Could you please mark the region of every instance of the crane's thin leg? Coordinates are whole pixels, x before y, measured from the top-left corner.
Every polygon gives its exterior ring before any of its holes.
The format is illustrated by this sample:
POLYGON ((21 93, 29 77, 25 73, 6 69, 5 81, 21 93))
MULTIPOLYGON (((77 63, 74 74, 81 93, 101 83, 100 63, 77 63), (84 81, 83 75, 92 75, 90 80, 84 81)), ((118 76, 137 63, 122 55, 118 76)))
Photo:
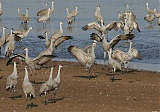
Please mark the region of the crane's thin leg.
POLYGON ((57 90, 59 89, 55 88, 54 93, 54 97, 52 102, 55 103, 56 103, 56 98, 57 90))
POLYGON ((106 52, 104 52, 104 57, 103 68, 101 69, 104 69, 106 57, 106 52))
POLYGON ((14 100, 14 87, 12 90, 12 100, 14 100))
POLYGON ((45 93, 44 99, 44 101, 45 99, 44 104, 47 105, 46 96, 46 95, 45 93))

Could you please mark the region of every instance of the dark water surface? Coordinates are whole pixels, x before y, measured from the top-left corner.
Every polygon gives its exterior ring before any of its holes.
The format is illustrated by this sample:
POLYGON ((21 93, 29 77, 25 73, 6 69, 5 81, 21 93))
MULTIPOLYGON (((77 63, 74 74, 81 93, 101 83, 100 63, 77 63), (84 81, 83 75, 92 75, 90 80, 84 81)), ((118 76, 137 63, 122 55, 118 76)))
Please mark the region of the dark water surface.
MULTIPOLYGON (((150 1, 144 0, 134 0, 130 1, 126 0, 55 0, 54 6, 55 10, 49 21, 47 21, 46 28, 43 28, 42 23, 38 23, 36 14, 40 9, 44 8, 46 3, 49 3, 49 8, 51 4, 51 0, 16 0, 12 1, 8 0, 1 0, 2 2, 3 15, 1 16, 0 25, 0 31, 1 29, 0 35, 2 35, 2 27, 5 26, 9 28, 13 28, 16 30, 24 30, 24 25, 20 21, 17 16, 17 8, 20 8, 20 13, 25 13, 26 8, 29 7, 29 12, 30 20, 28 24, 28 27, 32 26, 34 29, 30 31, 28 37, 23 40, 21 44, 16 42, 17 47, 14 53, 22 53, 24 52, 23 48, 28 47, 29 49, 29 56, 34 57, 42 51, 46 49, 44 44, 45 40, 42 40, 36 37, 39 35, 43 35, 44 31, 48 31, 49 35, 53 34, 55 31, 59 30, 59 23, 60 21, 64 22, 63 27, 64 35, 71 35, 75 39, 67 41, 62 44, 55 50, 55 54, 57 55, 59 60, 60 59, 70 60, 75 59, 67 52, 67 48, 71 45, 76 45, 82 48, 93 43, 90 39, 90 34, 97 31, 94 30, 82 31, 81 27, 82 27, 88 23, 94 21, 94 13, 97 5, 101 6, 101 12, 105 19, 105 25, 113 21, 118 21, 118 11, 124 12, 126 8, 124 4, 127 3, 129 4, 129 10, 135 13, 141 32, 134 31, 135 35, 134 42, 134 47, 138 49, 143 57, 142 60, 138 60, 134 59, 131 64, 131 67, 147 70, 154 71, 160 71, 160 31, 160 27, 157 23, 157 18, 151 27, 143 18, 147 14, 146 9, 146 2, 149 2, 149 7, 151 8, 156 7, 160 12, 160 0, 154 0, 150 1), (72 11, 76 5, 79 10, 79 14, 74 22, 73 21, 72 27, 68 27, 66 20, 66 12, 65 8, 67 7, 72 11)), ((103 50, 100 43, 98 43, 97 47, 95 52, 97 60, 101 63, 103 58, 103 50)), ((128 51, 129 44, 123 41, 117 44, 114 48, 119 48, 124 51, 128 51)), ((108 34, 108 38, 111 39, 121 32, 111 31, 108 34)), ((4 47, 1 55, 4 57, 4 47)), ((10 32, 10 30, 6 30, 6 34, 10 32)))

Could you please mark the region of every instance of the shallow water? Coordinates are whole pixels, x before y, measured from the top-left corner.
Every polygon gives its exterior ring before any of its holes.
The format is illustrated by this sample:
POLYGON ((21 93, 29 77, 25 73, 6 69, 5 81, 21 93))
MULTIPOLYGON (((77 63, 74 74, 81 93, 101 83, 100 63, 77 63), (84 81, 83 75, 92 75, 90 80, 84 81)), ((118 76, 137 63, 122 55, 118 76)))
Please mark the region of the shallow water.
MULTIPOLYGON (((68 53, 67 49, 70 45, 74 45, 78 46, 82 48, 93 43, 90 39, 90 34, 97 31, 94 30, 82 31, 81 27, 82 27, 88 23, 94 21, 94 13, 97 5, 101 6, 101 12, 105 19, 105 24, 109 23, 112 21, 117 21, 118 11, 124 12, 126 8, 124 4, 127 3, 129 4, 129 9, 134 12, 137 17, 137 21, 139 25, 141 32, 134 31, 135 35, 134 42, 134 47, 139 50, 143 58, 140 60, 135 59, 131 62, 135 62, 139 63, 142 68, 151 68, 144 66, 150 65, 154 68, 158 68, 159 72, 160 62, 160 31, 160 27, 157 23, 157 18, 151 27, 143 18, 147 14, 146 9, 146 2, 149 2, 149 8, 157 7, 157 10, 160 10, 160 1, 156 0, 149 1, 145 0, 136 0, 132 1, 124 0, 84 0, 55 0, 55 10, 49 21, 47 21, 46 28, 43 28, 42 23, 38 23, 36 14, 40 9, 44 8, 46 3, 49 3, 49 7, 52 0, 46 0, 48 1, 42 0, 14 0, 14 2, 9 1, 5 0, 2 0, 2 4, 3 14, 0 18, 1 18, 0 25, 0 30, 2 31, 2 27, 5 26, 9 28, 13 28, 16 30, 21 29, 19 30, 24 30, 24 25, 20 21, 17 16, 17 8, 20 8, 20 13, 25 13, 25 10, 28 6, 29 12, 30 20, 28 24, 28 27, 32 26, 34 29, 30 31, 28 37, 24 39, 21 43, 16 43, 17 47, 14 53, 22 53, 24 52, 23 48, 28 47, 29 49, 29 56, 34 57, 44 50, 45 48, 44 44, 45 40, 37 38, 38 35, 44 35, 43 33, 48 30, 49 35, 53 34, 55 31, 59 30, 59 23, 60 21, 64 22, 63 27, 64 31, 64 35, 70 35, 74 37, 74 39, 65 42, 60 45, 55 51, 56 56, 60 59, 73 59, 72 55, 68 53), (76 5, 79 9, 79 14, 74 22, 73 21, 72 27, 68 27, 65 19, 66 15, 66 12, 65 8, 67 7, 72 11, 76 5)), ((97 60, 103 60, 103 50, 100 43, 98 43, 97 47, 95 52, 97 60)), ((120 41, 114 48, 119 48, 124 51, 127 51, 129 44, 124 41, 120 41)), ((108 38, 111 39, 121 32, 111 31, 108 34, 108 38)), ((2 57, 4 57, 4 47, 2 50, 2 57)), ((10 30, 7 30, 6 33, 10 33, 10 30)), ((1 31, 0 35, 3 35, 1 31)))

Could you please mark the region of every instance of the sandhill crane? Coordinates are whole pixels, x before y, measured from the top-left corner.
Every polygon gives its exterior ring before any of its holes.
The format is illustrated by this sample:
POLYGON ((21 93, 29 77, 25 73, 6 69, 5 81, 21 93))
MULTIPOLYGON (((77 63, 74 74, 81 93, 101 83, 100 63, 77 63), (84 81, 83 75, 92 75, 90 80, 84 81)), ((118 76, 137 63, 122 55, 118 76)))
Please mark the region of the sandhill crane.
POLYGON ((34 86, 29 80, 28 74, 27 67, 25 67, 25 75, 22 86, 24 93, 26 97, 26 100, 27 102, 29 97, 31 102, 32 103, 28 104, 27 105, 27 109, 30 105, 31 108, 33 104, 33 102, 31 101, 33 97, 34 99, 35 97, 35 87, 34 86))
POLYGON ((146 2, 146 7, 148 15, 149 14, 154 14, 154 10, 150 9, 149 6, 148 2, 146 2))
MULTIPOLYGON (((60 71, 62 67, 62 65, 59 65, 57 76, 52 80, 52 87, 51 91, 54 91, 54 98, 53 99, 55 103, 56 101, 56 97, 57 91, 59 87, 61 82, 60 77, 60 71)), ((52 102, 52 99, 51 100, 52 102)))
MULTIPOLYGON (((130 33, 134 30, 132 29, 136 29, 139 33, 140 31, 140 30, 137 22, 132 20, 131 16, 132 14, 130 11, 126 16, 124 28, 125 31, 125 27, 129 26, 128 27, 129 29, 127 30, 131 31, 128 33, 130 33)), ((125 32, 125 34, 126 34, 126 33, 125 32)))
POLYGON ((41 10, 37 12, 37 16, 43 16, 47 14, 48 10, 48 3, 44 4, 46 5, 46 8, 41 10))
POLYGON ((144 21, 145 20, 150 23, 151 26, 153 21, 154 21, 155 17, 153 14, 152 14, 148 14, 144 17, 144 21))
POLYGON ((51 91, 53 83, 52 82, 53 79, 52 78, 53 67, 51 67, 50 75, 48 81, 47 81, 41 85, 39 93, 40 97, 42 95, 44 95, 45 101, 44 100, 45 105, 47 105, 46 98, 47 93, 50 91, 51 91))
POLYGON ((21 30, 13 31, 13 35, 14 34, 19 37, 21 38, 19 38, 20 40, 17 39, 17 41, 23 41, 21 40, 28 36, 29 33, 32 28, 33 30, 33 27, 29 27, 29 29, 27 30, 21 30))
POLYGON ((59 25, 59 30, 55 32, 53 32, 55 33, 51 35, 51 39, 55 38, 56 39, 62 36, 63 34, 63 30, 62 26, 63 22, 61 22, 59 23, 60 27, 59 25))
POLYGON ((11 28, 10 39, 10 41, 6 44, 5 49, 5 56, 8 57, 12 55, 16 47, 14 37, 12 33, 13 32, 13 28, 11 28))
POLYGON ((53 49, 52 49, 52 52, 55 48, 57 48, 59 45, 65 41, 73 38, 72 36, 61 36, 59 35, 61 37, 58 37, 58 35, 52 36, 53 38, 52 39, 48 39, 48 33, 46 31, 45 34, 46 36, 44 37, 41 36, 42 38, 45 38, 45 44, 48 49, 51 43, 51 40, 53 44, 53 46, 52 46, 53 49), (53 41, 52 40, 53 40, 53 41))
POLYGON ((51 6, 50 17, 51 15, 54 11, 54 3, 56 2, 52 1, 51 6))
MULTIPOLYGON (((76 46, 71 46, 68 48, 68 52, 71 53, 82 66, 85 66, 86 71, 88 71, 90 73, 92 65, 94 64, 96 56, 95 58, 95 52, 94 52, 96 44, 96 42, 95 40, 92 44, 92 49, 90 54, 85 53, 84 50, 76 46)), ((89 76, 89 81, 91 77, 92 76, 89 76)))
POLYGON ((26 10, 26 14, 25 15, 20 13, 20 9, 18 8, 17 7, 18 15, 19 20, 21 20, 21 24, 26 23, 27 23, 29 19, 28 12, 28 7, 26 10))
MULTIPOLYGON (((112 54, 112 58, 116 59, 122 64, 120 65, 124 65, 125 69, 127 67, 128 68, 129 61, 130 61, 134 58, 141 59, 141 57, 137 49, 133 48, 132 47, 133 42, 131 41, 130 40, 130 45, 128 51, 126 52, 124 52, 119 49, 115 49, 112 54)), ((128 69, 127 70, 128 72, 128 69)))
MULTIPOLYGON (((25 61, 25 62, 28 66, 30 70, 32 76, 32 70, 35 74, 35 78, 36 80, 36 75, 35 70, 37 69, 41 69, 41 67, 53 58, 56 56, 52 55, 42 55, 41 57, 37 58, 38 57, 32 58, 31 59, 28 55, 28 48, 23 49, 27 52, 25 53, 26 55, 25 56, 17 54, 13 55, 14 56, 9 57, 7 62, 6 65, 9 65, 12 61, 14 58, 19 57, 23 58, 25 61)), ((35 83, 35 80, 34 81, 35 83)))
POLYGON ((73 16, 75 21, 75 17, 79 14, 78 7, 75 7, 75 10, 71 11, 72 16, 72 18, 73 16))
POLYGON ((2 2, 0 2, 0 17, 3 13, 2 6, 2 2))
POLYGON ((29 8, 26 8, 26 11, 25 18, 23 18, 24 20, 23 19, 24 23, 28 23, 29 19, 29 8))
POLYGON ((154 15, 157 19, 158 18, 160 17, 160 11, 157 11, 155 7, 154 15))
MULTIPOLYGON (((47 7, 48 9, 47 5, 48 7, 48 3, 46 3, 46 8, 41 10, 37 12, 37 16, 43 16, 47 14, 48 10, 47 7)), ((54 1, 52 1, 51 6, 50 10, 51 8, 49 16, 51 16, 52 12, 53 14, 54 8, 54 1)))
POLYGON ((118 26, 117 28, 117 22, 113 21, 107 25, 105 26, 103 23, 102 18, 99 25, 97 22, 93 22, 89 23, 86 25, 82 27, 83 31, 90 30, 90 29, 94 29, 101 33, 108 33, 108 31, 113 30, 111 29, 117 30, 118 26))
POLYGON ((38 19, 38 22, 43 22, 43 26, 46 25, 46 21, 49 19, 50 15, 50 11, 51 9, 49 7, 47 14, 42 16, 38 19))
POLYGON ((104 35, 105 34, 100 35, 95 33, 92 33, 90 37, 91 37, 92 40, 96 40, 98 42, 102 42, 102 47, 104 51, 104 63, 105 65, 106 55, 107 51, 108 53, 109 48, 112 48, 113 49, 116 44, 121 40, 128 40, 128 39, 132 40, 134 38, 134 34, 129 34, 123 35, 125 34, 118 35, 113 38, 111 39, 113 40, 107 41, 106 39, 104 35))
POLYGON ((6 27, 4 25, 2 32, 2 37, 0 39, 0 52, 1 54, 1 49, 2 47, 5 43, 5 31, 6 27))
POLYGON ((121 63, 120 63, 116 60, 112 58, 112 48, 109 48, 108 53, 108 66, 112 68, 115 74, 116 70, 121 70, 121 63))
POLYGON ((68 25, 68 26, 72 24, 72 14, 70 13, 68 8, 64 9, 67 11, 67 15, 66 18, 68 25))
POLYGON ((16 84, 17 86, 18 78, 16 64, 16 62, 14 62, 14 68, 12 74, 7 77, 6 89, 12 91, 12 97, 14 100, 14 93, 16 84))
MULTIPOLYGON (((112 48, 109 48, 108 53, 108 66, 113 69, 113 70, 115 74, 116 70, 121 70, 121 65, 117 60, 113 59, 111 55, 112 53, 112 48)), ((114 81, 114 74, 113 77, 111 80, 114 81)))
POLYGON ((104 24, 104 18, 101 14, 100 6, 97 6, 96 9, 94 17, 95 17, 96 20, 100 25, 101 23, 104 24))

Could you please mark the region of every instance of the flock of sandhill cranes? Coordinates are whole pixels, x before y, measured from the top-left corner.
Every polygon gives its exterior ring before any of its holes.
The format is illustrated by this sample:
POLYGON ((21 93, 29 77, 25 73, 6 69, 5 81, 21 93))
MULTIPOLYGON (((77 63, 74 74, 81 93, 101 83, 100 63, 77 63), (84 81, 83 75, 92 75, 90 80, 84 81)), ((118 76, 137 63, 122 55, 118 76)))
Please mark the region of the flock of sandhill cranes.
MULTIPOLYGON (((105 65, 106 55, 108 52, 108 64, 114 71, 119 70, 123 71, 122 68, 127 68, 130 61, 134 58, 141 59, 141 57, 137 49, 132 47, 133 39, 136 36, 132 33, 134 29, 140 32, 140 29, 136 21, 136 17, 134 13, 129 10, 128 4, 126 4, 126 11, 122 14, 119 13, 118 17, 119 21, 114 21, 106 25, 104 18, 101 13, 100 6, 96 7, 95 15, 94 15, 96 22, 91 22, 83 26, 82 30, 86 31, 91 29, 95 29, 99 33, 92 33, 90 36, 93 41, 92 45, 88 46, 83 49, 76 46, 69 46, 68 50, 77 60, 80 64, 84 66, 86 70, 90 73, 92 65, 95 64, 96 58, 95 54, 95 50, 97 42, 102 42, 102 47, 104 51, 104 63, 105 65), (114 49, 117 43, 122 40, 129 40, 129 48, 127 52, 122 51, 118 48, 114 49), (105 36, 110 30, 122 30, 124 34, 120 34, 116 36, 109 41, 105 36)), ((28 71, 27 68, 31 69, 31 75, 34 70, 35 74, 35 69, 39 69, 50 60, 55 57, 53 54, 54 50, 63 42, 73 38, 72 36, 63 36, 63 30, 62 26, 63 22, 60 22, 60 29, 50 36, 50 40, 48 37, 47 30, 45 33, 45 37, 39 35, 39 38, 45 38, 46 49, 40 53, 37 57, 31 59, 28 55, 28 48, 25 48, 25 55, 21 54, 13 54, 14 50, 16 46, 14 41, 22 41, 22 39, 26 37, 32 28, 31 26, 28 30, 22 31, 19 30, 15 31, 12 27, 10 34, 5 34, 6 27, 3 27, 2 37, 0 39, 0 48, 6 44, 5 49, 5 56, 8 57, 7 66, 11 63, 13 59, 18 57, 24 60, 27 65, 25 68, 25 75, 22 86, 24 92, 26 96, 26 99, 30 98, 31 99, 35 97, 35 89, 34 84, 29 81, 28 71)), ((56 78, 52 79, 52 73, 54 68, 51 67, 50 75, 48 81, 42 84, 39 91, 39 95, 45 94, 44 95, 45 100, 44 103, 47 104, 46 97, 47 93, 54 90, 54 102, 57 91, 60 84, 60 70, 62 66, 60 64, 56 78)), ((6 89, 12 91, 14 97, 15 87, 18 81, 18 77, 17 73, 16 62, 14 62, 14 69, 12 74, 7 77, 6 89)), ((43 22, 43 25, 46 25, 46 21, 50 18, 54 11, 54 1, 51 2, 51 8, 47 8, 40 10, 37 14, 39 17, 37 21, 39 22, 43 22)), ((76 9, 70 12, 68 8, 66 8, 67 13, 66 20, 69 26, 71 25, 73 20, 71 20, 77 16, 79 12, 77 7, 74 8, 76 9)), ((160 17, 158 12, 156 10, 152 10, 148 8, 148 2, 147 5, 147 9, 148 15, 144 19, 150 22, 153 15, 156 17, 160 17)), ((24 15, 20 13, 20 9, 18 7, 18 17, 22 23, 28 23, 29 19, 28 8, 26 10, 26 14, 24 15)), ((2 9, 1 7, 2 3, 0 1, 0 15, 2 15, 2 9)), ((32 101, 28 106, 32 107, 32 101)), ((88 78, 91 79, 91 74, 88 78)), ((113 79, 114 81, 114 76, 113 79)))

